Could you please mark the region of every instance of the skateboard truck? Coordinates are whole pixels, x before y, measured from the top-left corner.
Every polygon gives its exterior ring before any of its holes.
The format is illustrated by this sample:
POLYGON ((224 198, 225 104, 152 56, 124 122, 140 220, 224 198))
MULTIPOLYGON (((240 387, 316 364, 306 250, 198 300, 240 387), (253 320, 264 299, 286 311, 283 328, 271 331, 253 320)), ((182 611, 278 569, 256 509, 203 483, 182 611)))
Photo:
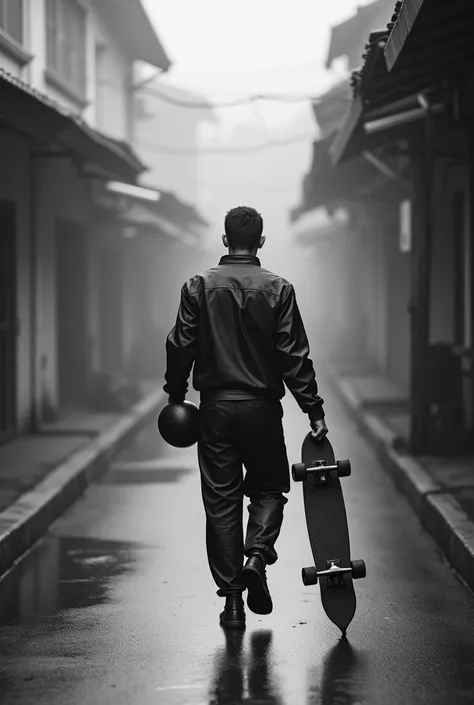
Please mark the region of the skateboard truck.
POLYGON ((342 567, 340 563, 340 559, 326 560, 326 570, 318 571, 315 566, 307 567, 302 569, 302 581, 305 586, 314 585, 318 583, 318 579, 322 577, 327 578, 327 583, 328 587, 344 587, 344 574, 351 574, 353 579, 357 579, 366 577, 366 567, 363 560, 359 560, 351 561, 350 567, 342 567))
POLYGON ((351 473, 351 466, 350 462, 347 458, 346 460, 339 460, 333 465, 329 465, 323 460, 313 460, 309 463, 297 463, 292 465, 292 476, 294 481, 305 481, 309 474, 313 476, 314 485, 329 484, 331 480, 331 472, 336 471, 340 477, 348 477, 351 473))

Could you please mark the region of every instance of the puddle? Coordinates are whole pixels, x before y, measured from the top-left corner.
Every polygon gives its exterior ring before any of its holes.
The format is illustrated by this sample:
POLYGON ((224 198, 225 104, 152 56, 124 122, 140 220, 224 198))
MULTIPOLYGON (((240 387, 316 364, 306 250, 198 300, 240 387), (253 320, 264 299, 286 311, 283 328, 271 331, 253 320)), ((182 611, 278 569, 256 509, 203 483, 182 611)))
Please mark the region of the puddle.
POLYGON ((84 608, 104 603, 111 598, 111 589, 120 577, 135 570, 137 552, 140 546, 133 543, 106 541, 83 538, 61 538, 53 536, 47 536, 33 548, 31 552, 0 581, 0 626, 31 623, 45 616, 53 616, 64 610, 84 608))

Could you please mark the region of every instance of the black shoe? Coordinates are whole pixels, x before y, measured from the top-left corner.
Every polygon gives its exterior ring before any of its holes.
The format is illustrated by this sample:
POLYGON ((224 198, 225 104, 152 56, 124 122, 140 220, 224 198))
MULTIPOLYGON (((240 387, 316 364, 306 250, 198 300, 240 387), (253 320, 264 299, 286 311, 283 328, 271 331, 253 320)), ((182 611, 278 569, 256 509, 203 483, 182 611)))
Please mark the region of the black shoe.
POLYGON ((242 629, 246 626, 244 606, 243 600, 241 594, 239 593, 227 596, 224 610, 220 615, 220 624, 226 628, 231 628, 242 629))
POLYGON ((242 579, 248 590, 247 604, 250 610, 255 613, 264 615, 272 613, 273 605, 267 583, 265 569, 265 562, 263 556, 256 554, 250 556, 242 570, 242 579))

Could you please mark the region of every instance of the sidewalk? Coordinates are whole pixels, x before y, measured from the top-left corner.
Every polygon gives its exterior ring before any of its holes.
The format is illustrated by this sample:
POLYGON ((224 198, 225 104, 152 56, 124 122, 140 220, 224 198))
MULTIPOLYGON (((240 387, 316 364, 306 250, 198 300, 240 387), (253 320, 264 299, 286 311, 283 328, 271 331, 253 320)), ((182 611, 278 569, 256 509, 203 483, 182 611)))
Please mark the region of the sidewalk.
POLYGON ((421 523, 436 541, 451 564, 471 589, 474 590, 474 454, 470 456, 444 458, 427 456, 415 458, 406 451, 409 432, 408 400, 389 381, 377 376, 349 373, 339 373, 333 370, 329 380, 352 413, 362 432, 371 442, 398 487, 406 496, 417 513, 421 523))
POLYGON ((142 384, 142 399, 125 413, 114 413, 74 412, 54 423, 43 425, 40 433, 22 436, 0 448, 0 577, 29 548, 38 540, 52 522, 72 504, 84 491, 89 484, 101 474, 112 457, 157 413, 165 398, 161 382, 153 381, 142 384))

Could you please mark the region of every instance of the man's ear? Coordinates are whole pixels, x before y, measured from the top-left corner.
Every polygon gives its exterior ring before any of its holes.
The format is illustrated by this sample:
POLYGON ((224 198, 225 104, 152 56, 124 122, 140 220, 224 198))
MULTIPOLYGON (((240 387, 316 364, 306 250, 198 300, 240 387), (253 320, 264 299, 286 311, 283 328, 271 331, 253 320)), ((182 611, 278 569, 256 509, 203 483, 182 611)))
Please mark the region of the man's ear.
POLYGON ((222 237, 222 241, 224 245, 225 248, 228 248, 228 240, 226 234, 223 234, 222 237))
POLYGON ((264 235, 262 235, 260 239, 259 246, 258 244, 258 249, 262 248, 266 240, 266 236, 264 235))

